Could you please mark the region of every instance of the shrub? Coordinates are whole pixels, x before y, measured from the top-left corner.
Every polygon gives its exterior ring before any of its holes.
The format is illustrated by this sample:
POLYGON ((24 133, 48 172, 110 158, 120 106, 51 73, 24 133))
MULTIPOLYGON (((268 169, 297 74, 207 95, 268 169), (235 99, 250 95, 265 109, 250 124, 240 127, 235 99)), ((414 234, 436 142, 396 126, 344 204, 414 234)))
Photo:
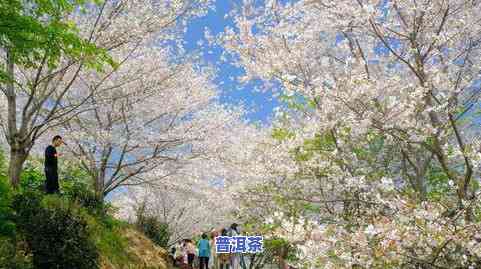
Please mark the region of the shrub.
POLYGON ((91 269, 98 268, 98 254, 94 243, 90 238, 86 220, 83 212, 77 205, 67 200, 54 196, 49 196, 43 197, 40 192, 31 191, 27 191, 22 194, 19 194, 14 197, 13 206, 16 213, 16 222, 18 230, 23 233, 33 255, 33 263, 36 268, 62 268, 91 269))
POLYGON ((20 186, 21 190, 30 191, 44 191, 45 185, 45 176, 42 170, 30 162, 27 162, 24 167, 21 174, 20 182, 20 186))
POLYGON ((248 254, 248 256, 251 256, 251 268, 257 269, 264 268, 268 265, 272 265, 278 263, 278 258, 281 257, 286 260, 293 261, 297 260, 296 255, 298 251, 296 247, 288 242, 284 239, 280 238, 271 238, 269 239, 264 239, 264 245, 263 252, 256 254, 248 254))
POLYGON ((138 218, 137 223, 137 227, 149 238, 155 243, 159 246, 166 248, 167 247, 170 236, 168 224, 159 221, 156 217, 150 216, 143 216, 138 218))
POLYGON ((11 200, 12 196, 9 184, 6 182, 6 178, 0 176, 0 236, 9 236, 13 234, 14 230, 14 225, 11 219, 12 212, 11 207, 11 200))
POLYGON ((78 163, 66 161, 63 164, 63 168, 61 171, 61 176, 62 180, 60 181, 64 195, 68 197, 70 200, 75 201, 84 208, 91 214, 102 218, 106 217, 109 205, 104 203, 103 199, 98 197, 95 193, 92 187, 92 178, 85 170, 78 166, 78 163))
POLYGON ((33 269, 33 265, 31 260, 31 256, 25 254, 25 250, 20 248, 16 250, 15 244, 15 240, 10 237, 4 237, 0 236, 0 269, 9 269, 13 268, 18 269, 33 269))
POLYGON ((10 238, 0 236, 0 268, 6 268, 11 267, 12 260, 14 256, 15 252, 15 249, 13 244, 10 239, 10 238))
POLYGON ((11 235, 13 231, 13 224, 10 220, 11 211, 10 207, 11 201, 11 190, 8 181, 4 156, 2 151, 0 149, 0 236, 11 235))
POLYGON ((5 157, 3 150, 1 148, 1 144, 0 146, 0 178, 5 177, 6 179, 7 173, 7 169, 5 157))
POLYGON ((71 200, 76 202, 87 210, 90 214, 98 216, 104 216, 106 213, 106 207, 104 204, 102 199, 98 198, 88 185, 86 183, 79 181, 72 181, 67 185, 65 185, 64 189, 64 193, 66 197, 67 197, 71 200))

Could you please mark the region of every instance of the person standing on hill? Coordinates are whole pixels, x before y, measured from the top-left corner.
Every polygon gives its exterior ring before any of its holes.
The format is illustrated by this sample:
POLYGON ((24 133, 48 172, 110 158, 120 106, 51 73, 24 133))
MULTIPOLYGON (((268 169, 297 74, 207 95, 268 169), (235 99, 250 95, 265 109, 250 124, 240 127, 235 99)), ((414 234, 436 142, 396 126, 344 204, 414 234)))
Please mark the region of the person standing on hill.
POLYGON ((57 152, 56 148, 60 147, 64 143, 62 137, 57 134, 52 140, 52 144, 47 147, 45 151, 45 156, 44 169, 46 178, 45 187, 46 193, 49 194, 59 193, 58 170, 58 159, 59 155, 57 152))
POLYGON ((207 235, 208 234, 202 234, 202 239, 200 240, 199 241, 197 245, 199 250, 199 257, 200 269, 209 269, 209 259, 211 248, 207 235))

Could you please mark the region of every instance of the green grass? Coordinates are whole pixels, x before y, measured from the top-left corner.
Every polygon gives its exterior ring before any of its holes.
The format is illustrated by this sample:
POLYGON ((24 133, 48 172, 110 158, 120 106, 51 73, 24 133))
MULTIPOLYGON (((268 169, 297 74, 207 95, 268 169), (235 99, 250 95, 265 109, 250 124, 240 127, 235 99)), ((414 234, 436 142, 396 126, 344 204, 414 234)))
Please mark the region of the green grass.
POLYGON ((136 263, 136 258, 128 252, 128 240, 122 236, 125 229, 129 227, 127 223, 117 220, 110 216, 96 217, 89 215, 88 222, 90 231, 101 256, 116 266, 122 267, 122 265, 136 263))

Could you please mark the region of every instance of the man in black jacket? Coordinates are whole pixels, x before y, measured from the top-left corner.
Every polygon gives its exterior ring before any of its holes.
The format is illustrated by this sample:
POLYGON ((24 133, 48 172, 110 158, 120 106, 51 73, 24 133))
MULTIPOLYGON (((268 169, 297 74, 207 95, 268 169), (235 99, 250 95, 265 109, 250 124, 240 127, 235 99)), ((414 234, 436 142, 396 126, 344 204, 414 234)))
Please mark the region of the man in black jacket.
POLYGON ((58 170, 58 158, 59 154, 57 152, 56 148, 64 144, 63 140, 61 136, 57 135, 52 140, 52 144, 47 147, 45 151, 45 160, 44 167, 46 178, 45 188, 47 194, 59 193, 58 170))

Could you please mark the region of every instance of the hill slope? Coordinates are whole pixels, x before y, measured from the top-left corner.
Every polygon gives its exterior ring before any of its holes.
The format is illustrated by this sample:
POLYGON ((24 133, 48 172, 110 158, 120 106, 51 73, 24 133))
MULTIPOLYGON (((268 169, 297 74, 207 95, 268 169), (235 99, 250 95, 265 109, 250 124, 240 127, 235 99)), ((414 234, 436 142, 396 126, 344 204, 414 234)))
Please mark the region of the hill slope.
POLYGON ((123 236, 129 241, 127 252, 131 255, 130 259, 133 263, 120 267, 109 262, 107 258, 101 255, 101 269, 122 269, 126 268, 139 269, 169 269, 168 255, 166 250, 157 246, 149 239, 146 236, 132 228, 126 228, 122 230, 123 236))

